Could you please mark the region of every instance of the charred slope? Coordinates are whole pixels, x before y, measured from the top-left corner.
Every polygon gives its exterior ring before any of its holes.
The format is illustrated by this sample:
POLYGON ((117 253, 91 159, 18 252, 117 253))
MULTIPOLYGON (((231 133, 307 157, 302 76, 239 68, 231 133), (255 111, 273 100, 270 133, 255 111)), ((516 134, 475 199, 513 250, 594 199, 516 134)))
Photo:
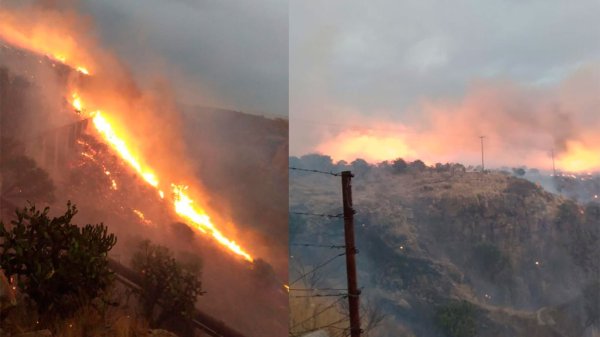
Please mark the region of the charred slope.
MULTIPOLYGON (((356 216, 360 284, 365 287, 364 299, 372 299, 388 313, 386 328, 379 331, 377 336, 394 336, 403 326, 418 336, 444 336, 443 328, 436 326, 436 313, 453 300, 465 300, 473 305, 478 336, 580 336, 592 327, 597 310, 583 302, 582 292, 586 289, 593 294, 593 283, 598 271, 597 235, 600 222, 597 204, 580 205, 562 197, 551 194, 531 182, 498 172, 466 172, 461 165, 440 166, 436 169, 417 164, 371 166, 362 161, 334 164, 326 156, 309 156, 301 158, 290 158, 291 165, 328 171, 352 170, 356 176, 353 181, 356 216)), ((290 176, 290 211, 339 214, 341 205, 338 179, 318 174, 292 172, 290 176)), ((341 222, 291 214, 291 242, 340 242, 343 238, 341 222)), ((344 287, 343 268, 334 267, 322 271, 320 286, 344 287)), ((298 247, 292 250, 293 261, 315 266, 324 256, 308 248, 298 247)))

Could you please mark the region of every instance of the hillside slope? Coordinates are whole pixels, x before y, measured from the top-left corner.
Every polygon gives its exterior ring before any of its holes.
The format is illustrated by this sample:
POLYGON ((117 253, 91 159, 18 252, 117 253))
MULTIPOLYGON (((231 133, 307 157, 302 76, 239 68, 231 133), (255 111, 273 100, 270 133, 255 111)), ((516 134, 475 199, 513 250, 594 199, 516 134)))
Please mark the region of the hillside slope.
MULTIPOLYGON (((444 329, 435 321, 440 309, 454 301, 465 300, 473 305, 477 336, 582 336, 598 326, 598 311, 594 301, 600 299, 595 291, 598 272, 598 234, 600 226, 600 205, 594 203, 583 205, 547 192, 529 181, 498 172, 466 172, 461 165, 447 165, 429 169, 420 163, 368 165, 363 161, 334 164, 326 157, 313 155, 300 158, 290 158, 290 166, 333 171, 352 170, 355 175, 353 182, 353 194, 356 217, 360 285, 365 287, 363 300, 374 302, 389 315, 380 328, 371 333, 375 336, 413 335, 418 336, 444 336, 444 329), (581 297, 584 290, 593 297, 581 297)), ((339 214, 341 207, 339 178, 326 175, 294 171, 290 176, 291 241, 316 243, 343 242, 342 221, 302 215, 293 212, 339 214)), ((344 287, 344 266, 337 265, 322 270, 318 287, 344 287)), ((323 253, 315 249, 292 247, 292 264, 315 265, 323 259, 323 253)))

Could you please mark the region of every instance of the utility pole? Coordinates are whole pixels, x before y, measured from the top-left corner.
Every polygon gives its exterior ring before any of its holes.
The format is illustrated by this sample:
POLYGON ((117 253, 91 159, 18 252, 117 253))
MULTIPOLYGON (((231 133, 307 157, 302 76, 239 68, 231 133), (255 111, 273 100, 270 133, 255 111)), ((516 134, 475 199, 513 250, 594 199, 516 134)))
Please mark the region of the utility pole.
POLYGON ((347 279, 348 287, 349 310, 350 318, 350 337, 361 337, 361 330, 359 310, 359 299, 360 291, 357 286, 357 282, 356 261, 355 256, 358 252, 355 247, 354 228, 354 213, 352 198, 352 192, 351 179, 353 176, 351 171, 342 171, 342 187, 343 207, 345 242, 347 279))
POLYGON ((555 177, 556 177, 556 173, 555 160, 555 155, 554 150, 553 148, 551 152, 552 158, 553 175, 555 177))
POLYGON ((482 173, 486 172, 485 171, 484 160, 484 140, 485 136, 480 136, 481 144, 481 157, 482 173))

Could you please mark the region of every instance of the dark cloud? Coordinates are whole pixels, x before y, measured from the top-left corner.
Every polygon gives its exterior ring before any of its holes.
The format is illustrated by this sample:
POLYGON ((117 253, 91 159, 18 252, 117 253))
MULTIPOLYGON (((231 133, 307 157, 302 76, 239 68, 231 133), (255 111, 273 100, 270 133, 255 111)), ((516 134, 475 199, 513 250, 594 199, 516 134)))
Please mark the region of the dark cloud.
POLYGON ((181 100, 188 103, 214 105, 246 111, 278 115, 288 115, 288 2, 277 0, 246 1, 234 0, 207 0, 203 1, 183 0, 174 1, 162 0, 138 0, 130 1, 108 0, 83 2, 83 6, 95 20, 102 40, 114 49, 131 67, 136 75, 143 79, 161 72, 174 81, 181 100))

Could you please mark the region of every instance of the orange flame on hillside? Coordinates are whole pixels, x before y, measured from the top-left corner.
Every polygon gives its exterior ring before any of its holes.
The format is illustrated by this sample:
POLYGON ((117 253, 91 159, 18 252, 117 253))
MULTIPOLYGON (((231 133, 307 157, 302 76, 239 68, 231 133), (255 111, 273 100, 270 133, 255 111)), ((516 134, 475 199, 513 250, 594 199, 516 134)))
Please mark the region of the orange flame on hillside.
MULTIPOLYGON (((214 224, 210 218, 203 209, 193 203, 194 202, 186 192, 187 186, 171 184, 171 188, 173 193, 173 204, 175 213, 192 223, 194 228, 198 229, 202 233, 211 235, 219 244, 235 254, 242 257, 249 262, 253 262, 253 257, 242 248, 234 241, 227 238, 214 224)), ((164 191, 158 187, 162 185, 153 170, 148 167, 140 158, 139 154, 134 153, 124 140, 122 136, 118 134, 114 126, 101 111, 96 111, 91 114, 93 123, 100 136, 116 151, 123 160, 126 163, 142 177, 148 184, 156 189, 160 197, 164 198, 164 191)), ((83 103, 79 95, 75 92, 72 96, 71 105, 78 111, 82 111, 83 107, 83 103)))
MULTIPOLYGON (((87 27, 87 20, 76 13, 68 10, 63 11, 49 10, 34 6, 26 6, 25 10, 0 8, 0 39, 14 46, 45 56, 62 63, 83 74, 88 75, 92 73, 99 74, 100 66, 110 62, 111 67, 117 65, 111 57, 101 49, 95 47, 94 41, 81 33, 87 27)), ((161 181, 167 179, 171 179, 163 167, 164 176, 159 177, 156 172, 143 157, 142 153, 135 151, 134 141, 131 137, 132 131, 124 128, 122 121, 118 120, 116 115, 92 108, 88 113, 99 136, 117 153, 119 157, 149 185, 155 189, 160 198, 172 202, 174 212, 201 232, 213 237, 218 244, 248 261, 253 262, 252 256, 235 242, 226 237, 214 224, 204 209, 194 203, 190 195, 182 185, 161 181), (166 189, 172 191, 170 196, 165 194, 166 189)), ((80 114, 85 112, 86 107, 80 94, 95 106, 100 102, 105 102, 114 112, 120 109, 110 105, 115 100, 129 101, 129 97, 119 97, 123 79, 119 70, 110 68, 116 74, 114 80, 104 78, 98 88, 103 92, 93 99, 87 97, 75 83, 75 91, 69 98, 70 105, 80 114), (115 85, 111 88, 104 88, 107 86, 115 85), (115 98, 110 96, 116 92, 115 98)), ((94 155, 83 151, 82 155, 95 160, 94 155)), ((112 178, 112 188, 117 190, 117 182, 112 178)))
POLYGON ((580 142, 570 141, 566 143, 567 149, 566 153, 562 154, 557 158, 556 165, 566 172, 585 172, 594 171, 600 168, 600 156, 597 150, 587 147, 580 142))

